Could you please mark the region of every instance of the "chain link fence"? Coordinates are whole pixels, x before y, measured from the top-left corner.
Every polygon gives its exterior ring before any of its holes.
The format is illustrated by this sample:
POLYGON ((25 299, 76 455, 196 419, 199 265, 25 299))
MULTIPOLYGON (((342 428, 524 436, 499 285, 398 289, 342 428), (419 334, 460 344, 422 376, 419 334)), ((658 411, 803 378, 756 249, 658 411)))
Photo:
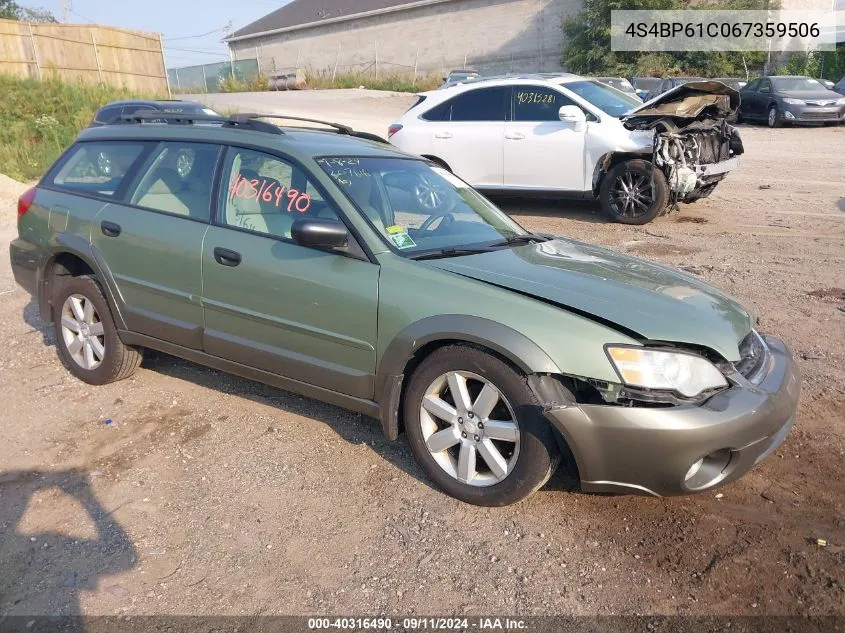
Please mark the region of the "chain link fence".
POLYGON ((257 59, 245 59, 239 60, 168 69, 167 73, 172 90, 176 92, 219 92, 221 84, 229 79, 238 82, 250 83, 258 79, 260 72, 259 64, 257 59))

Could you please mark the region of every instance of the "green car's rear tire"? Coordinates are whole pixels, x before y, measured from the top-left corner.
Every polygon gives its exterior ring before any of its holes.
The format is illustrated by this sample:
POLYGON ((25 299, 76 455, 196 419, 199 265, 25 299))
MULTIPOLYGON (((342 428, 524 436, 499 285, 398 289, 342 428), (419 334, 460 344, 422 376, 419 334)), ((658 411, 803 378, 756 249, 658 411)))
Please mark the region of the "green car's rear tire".
POLYGON ((417 367, 409 382, 404 401, 405 428, 411 448, 418 462, 432 480, 448 494, 465 502, 483 506, 503 506, 523 500, 545 484, 560 463, 560 454, 553 432, 525 378, 502 360, 474 347, 459 345, 451 345, 436 350, 417 367))
POLYGON ((91 276, 61 276, 54 277, 52 307, 58 354, 64 365, 74 376, 89 384, 102 385, 128 378, 135 372, 142 359, 141 349, 125 345, 120 339, 107 302, 97 282, 91 276))
POLYGON ((665 211, 669 194, 668 184, 663 173, 650 162, 639 159, 635 159, 622 162, 614 166, 606 175, 602 181, 599 192, 599 198, 603 211, 614 221, 631 225, 640 225, 649 223, 665 211))

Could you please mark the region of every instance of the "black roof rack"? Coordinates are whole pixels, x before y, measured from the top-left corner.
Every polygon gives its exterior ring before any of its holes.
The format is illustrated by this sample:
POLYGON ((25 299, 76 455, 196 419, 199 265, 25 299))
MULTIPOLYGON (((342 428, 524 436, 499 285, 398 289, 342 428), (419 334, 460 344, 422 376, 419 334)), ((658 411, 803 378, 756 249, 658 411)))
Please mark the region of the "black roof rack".
POLYGON ((290 120, 295 121, 315 123, 331 127, 343 134, 351 135, 354 131, 351 127, 343 124, 330 122, 317 119, 294 116, 272 114, 250 113, 239 113, 232 115, 232 119, 244 119, 251 120, 259 118, 266 118, 290 120))
POLYGON ((294 121, 315 123, 333 128, 340 134, 347 135, 366 140, 387 144, 389 142, 382 137, 371 133, 358 131, 347 125, 318 119, 284 115, 270 114, 250 113, 248 114, 235 114, 231 118, 238 118, 243 117, 249 120, 253 120, 259 118, 267 118, 289 120, 294 121))
POLYGON ((279 135, 284 133, 279 127, 265 122, 247 118, 241 118, 237 115, 233 117, 225 117, 217 115, 210 115, 203 112, 168 112, 150 109, 137 111, 131 114, 125 114, 114 121, 118 123, 138 123, 163 121, 174 124, 219 123, 224 127, 246 129, 279 135))
POLYGON ((359 132, 347 125, 309 118, 283 115, 252 113, 237 113, 226 117, 218 115, 210 115, 203 112, 168 112, 150 109, 137 111, 131 114, 126 114, 114 120, 113 123, 138 123, 163 121, 174 124, 218 123, 225 128, 233 128, 257 131, 278 135, 286 133, 278 126, 261 120, 267 118, 315 123, 333 128, 337 133, 386 144, 389 142, 378 135, 365 132, 359 132))

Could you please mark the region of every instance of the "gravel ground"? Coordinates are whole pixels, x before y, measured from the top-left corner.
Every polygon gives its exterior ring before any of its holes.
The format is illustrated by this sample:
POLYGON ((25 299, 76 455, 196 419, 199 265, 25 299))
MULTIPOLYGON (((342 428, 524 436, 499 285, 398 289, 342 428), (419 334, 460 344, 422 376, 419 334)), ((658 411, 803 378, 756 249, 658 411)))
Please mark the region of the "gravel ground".
MULTIPOLYGON (((595 242, 691 271, 760 312, 762 329, 785 339, 795 351, 805 376, 797 427, 778 452, 735 484, 701 496, 665 499, 581 495, 561 473, 527 502, 499 510, 464 505, 435 490, 414 462, 405 440, 385 442, 375 421, 324 404, 158 354, 148 355, 140 371, 128 381, 95 389, 73 379, 58 363, 51 329, 40 320, 27 294, 14 286, 7 260, 0 261, 0 312, 6 333, 0 355, 0 386, 5 411, 0 426, 0 615, 44 613, 125 614, 638 614, 843 614, 845 601, 845 310, 845 187, 844 128, 743 129, 748 152, 741 167, 711 197, 641 228, 607 224, 592 203, 499 201, 527 227, 595 242)), ((377 132, 408 104, 408 96, 376 99, 352 94, 348 109, 377 132)), ((0 241, 11 240, 19 184, 0 177, 0 241)), ((340 118, 338 99, 305 94, 291 104, 313 114, 322 99, 327 116, 340 118)))

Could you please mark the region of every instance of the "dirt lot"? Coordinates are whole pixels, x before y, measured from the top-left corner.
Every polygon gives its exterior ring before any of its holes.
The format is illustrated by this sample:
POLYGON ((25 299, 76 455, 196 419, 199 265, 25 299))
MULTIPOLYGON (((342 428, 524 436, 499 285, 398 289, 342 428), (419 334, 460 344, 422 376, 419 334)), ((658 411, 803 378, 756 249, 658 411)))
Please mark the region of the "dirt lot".
MULTIPOLYGON (((376 422, 336 408, 161 355, 150 355, 133 379, 97 389, 76 381, 58 364, 51 328, 41 322, 27 294, 14 286, 6 257, 0 259, 0 318, 6 326, 0 357, 0 382, 4 411, 0 428, 0 614, 65 613, 108 614, 596 614, 845 614, 845 310, 845 128, 767 130, 745 127, 746 159, 713 196, 641 229, 605 223, 594 204, 501 201, 526 227, 596 242, 691 271, 759 311, 762 328, 790 343, 805 375, 798 426, 777 453, 737 483, 704 496, 664 499, 586 495, 571 491, 571 482, 561 475, 527 502, 500 510, 463 505, 435 490, 416 466, 405 441, 385 442, 376 422)), ((351 96, 348 111, 381 132, 409 98, 351 96)), ((14 233, 14 200, 23 188, 5 179, 0 182, 0 240, 5 244, 14 233)), ((265 96, 314 113, 320 105, 290 94, 265 96)), ((338 100, 321 95, 326 116, 342 118, 338 100)))

